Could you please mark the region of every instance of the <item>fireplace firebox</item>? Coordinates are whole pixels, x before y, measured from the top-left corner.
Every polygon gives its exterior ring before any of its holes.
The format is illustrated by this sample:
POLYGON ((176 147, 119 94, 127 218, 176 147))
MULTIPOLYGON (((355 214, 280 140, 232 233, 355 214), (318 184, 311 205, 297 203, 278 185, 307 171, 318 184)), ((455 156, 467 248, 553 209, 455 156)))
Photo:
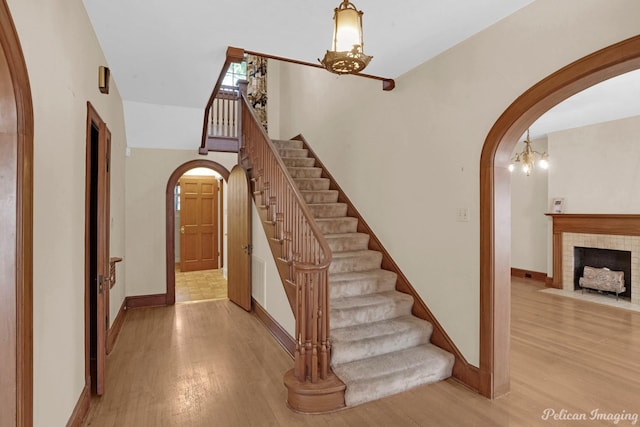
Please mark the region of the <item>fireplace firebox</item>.
POLYGON ((631 251, 617 250, 576 246, 574 249, 574 289, 580 289, 579 280, 583 275, 584 267, 588 266, 596 268, 607 268, 613 271, 623 271, 626 290, 618 295, 621 297, 631 298, 631 251))

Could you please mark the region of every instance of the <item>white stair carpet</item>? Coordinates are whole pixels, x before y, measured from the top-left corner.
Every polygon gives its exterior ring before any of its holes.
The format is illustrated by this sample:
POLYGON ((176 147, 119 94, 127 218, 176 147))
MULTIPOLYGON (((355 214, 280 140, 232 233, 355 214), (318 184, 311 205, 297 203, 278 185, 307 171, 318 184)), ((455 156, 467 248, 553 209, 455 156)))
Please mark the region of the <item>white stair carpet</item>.
POLYGON ((315 160, 309 157, 300 140, 273 141, 332 249, 333 261, 329 268, 331 363, 333 371, 346 385, 345 400, 348 407, 401 392, 413 387, 442 380, 451 376, 455 356, 430 343, 432 324, 410 314, 414 299, 409 295, 395 291, 396 273, 381 269, 382 253, 368 249, 369 235, 357 232, 358 219, 347 215, 347 205, 338 201, 338 191, 329 189, 330 180, 322 177, 322 169, 314 166, 315 160))

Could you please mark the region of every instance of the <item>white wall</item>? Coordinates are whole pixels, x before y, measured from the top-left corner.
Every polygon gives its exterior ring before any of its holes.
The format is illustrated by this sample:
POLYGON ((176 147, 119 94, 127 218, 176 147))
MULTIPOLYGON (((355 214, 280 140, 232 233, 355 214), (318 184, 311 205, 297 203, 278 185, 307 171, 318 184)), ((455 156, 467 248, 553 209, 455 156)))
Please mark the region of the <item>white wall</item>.
MULTIPOLYGON (((552 220, 543 214, 549 212, 549 206, 547 193, 548 179, 548 171, 537 168, 528 176, 517 169, 512 173, 511 188, 511 267, 530 271, 547 273, 547 255, 548 225, 552 220)), ((547 143, 546 138, 532 140, 532 148, 541 153, 547 151, 547 143)), ((520 153, 525 145, 519 142, 514 149, 520 153)))
POLYGON ((482 146, 489 131, 500 115, 519 95, 551 73, 590 53, 638 33, 637 18, 640 13, 640 2, 629 0, 606 2, 599 0, 538 0, 493 26, 396 79, 396 89, 389 93, 381 91, 380 83, 354 77, 337 77, 321 70, 281 64, 281 135, 288 136, 302 132, 358 208, 467 359, 477 366, 479 357, 479 167, 482 146), (461 207, 469 208, 470 222, 456 222, 456 210, 461 207))
POLYGON ((34 248, 33 284, 34 400, 34 426, 61 426, 66 424, 85 385, 84 336, 85 166, 87 101, 91 102, 112 132, 111 185, 111 234, 110 251, 113 256, 125 256, 125 261, 118 266, 118 282, 111 292, 112 320, 123 301, 127 285, 125 272, 128 262, 124 249, 124 153, 126 142, 122 104, 115 79, 111 80, 111 93, 105 96, 98 91, 98 66, 107 64, 87 16, 81 0, 8 0, 24 53, 29 75, 34 107, 34 248))
POLYGON ((204 113, 204 104, 202 109, 177 106, 154 104, 130 101, 124 101, 124 109, 127 122, 127 136, 129 147, 194 150, 200 147, 204 113))
POLYGON ((640 132, 640 116, 629 118, 573 129, 551 133, 548 137, 551 162, 552 168, 549 172, 549 198, 561 197, 565 198, 565 213, 599 213, 636 214, 640 211, 640 146, 638 139, 640 132))

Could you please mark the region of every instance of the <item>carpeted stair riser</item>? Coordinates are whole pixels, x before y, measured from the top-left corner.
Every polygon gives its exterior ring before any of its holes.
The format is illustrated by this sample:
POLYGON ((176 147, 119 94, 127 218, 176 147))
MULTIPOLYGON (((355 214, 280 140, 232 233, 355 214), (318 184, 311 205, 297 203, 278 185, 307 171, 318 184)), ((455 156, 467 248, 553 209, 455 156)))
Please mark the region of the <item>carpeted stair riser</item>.
POLYGON ((317 167, 287 167, 290 173, 293 178, 320 178, 322 173, 322 169, 317 167))
POLYGON ((288 148, 299 149, 303 148, 303 142, 299 140, 272 140, 273 143, 277 149, 286 149, 288 148))
POLYGON ((329 190, 330 180, 322 177, 323 170, 315 166, 315 159, 308 157, 308 150, 304 149, 302 140, 272 141, 282 158, 330 247, 333 259, 329 269, 330 322, 332 347, 331 364, 336 375, 346 384, 345 401, 348 407, 403 391, 415 386, 441 380, 451 375, 454 357, 429 343, 433 327, 430 323, 412 316, 413 297, 395 290, 397 275, 393 272, 381 269, 382 253, 368 249, 369 235, 358 232, 358 218, 347 217, 348 206, 338 202, 339 194, 337 190, 329 190))
POLYGON ((345 217, 347 212, 347 205, 344 203, 322 203, 320 204, 308 204, 309 209, 315 218, 326 218, 345 217))
POLYGON ((419 385, 431 383, 445 379, 451 376, 454 360, 453 355, 431 344, 426 344, 419 346, 375 357, 340 365, 333 368, 334 372, 348 385, 348 391, 345 395, 346 406, 352 406, 410 389, 419 385))
POLYGON ((333 254, 333 259, 329 267, 329 274, 335 273, 372 270, 380 267, 382 259, 382 255, 379 251, 364 250, 359 251, 339 252, 333 254))
POLYGON ((334 234, 324 235, 333 253, 338 252, 365 250, 368 248, 369 239, 369 235, 364 233, 344 233, 340 234, 334 234))
POLYGON ((316 191, 301 191, 302 196, 307 204, 328 203, 336 203, 338 200, 338 190, 318 190, 316 191))
POLYGON ((278 151, 281 157, 294 158, 304 158, 308 157, 308 150, 304 149, 292 148, 286 148, 282 149, 279 149, 278 151))
POLYGON ((323 234, 332 234, 347 233, 356 232, 358 223, 357 219, 352 217, 344 217, 342 218, 324 218, 316 219, 316 223, 323 234))
POLYGON ((315 164, 315 159, 307 157, 301 158, 303 157, 294 158, 296 157, 282 157, 283 163, 288 167, 313 167, 315 164))
POLYGON ((330 324, 332 328, 339 328, 361 324, 381 321, 411 314, 411 308, 413 304, 413 298, 409 295, 393 291, 388 292, 378 293, 361 296, 356 296, 339 299, 332 299, 330 309, 330 324))
POLYGON ((409 315, 375 323, 371 323, 341 328, 335 328, 331 330, 332 344, 332 364, 337 365, 372 357, 429 343, 433 328, 430 323, 409 315))
POLYGON ((329 276, 330 298, 333 299, 363 295, 381 292, 386 292, 395 290, 397 275, 393 272, 380 269, 366 271, 330 274, 329 276))
POLYGON ((294 178, 294 181, 298 187, 301 191, 308 190, 328 190, 330 185, 330 180, 326 178, 294 178))

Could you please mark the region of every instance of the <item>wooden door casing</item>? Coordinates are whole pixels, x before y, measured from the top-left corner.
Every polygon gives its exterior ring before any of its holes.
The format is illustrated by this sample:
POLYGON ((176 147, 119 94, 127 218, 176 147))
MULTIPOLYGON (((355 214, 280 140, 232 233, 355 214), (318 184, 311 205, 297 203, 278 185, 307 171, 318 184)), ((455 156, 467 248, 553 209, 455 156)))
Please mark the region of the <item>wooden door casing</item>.
POLYGON ((86 382, 98 396, 105 392, 106 348, 107 332, 109 325, 108 312, 109 284, 108 280, 110 273, 109 256, 110 240, 110 158, 111 135, 106 125, 89 101, 87 107, 86 189, 85 224, 85 370, 86 382))
POLYGON ((182 272, 215 269, 219 268, 218 260, 219 256, 219 237, 218 228, 219 220, 218 205, 219 187, 217 179, 211 176, 186 176, 180 177, 180 268, 182 272))
POLYGON ((227 205, 227 212, 228 222, 227 227, 228 267, 228 296, 230 300, 247 311, 251 311, 251 245, 252 241, 251 230, 251 201, 249 180, 245 170, 237 164, 231 171, 228 182, 227 205))

